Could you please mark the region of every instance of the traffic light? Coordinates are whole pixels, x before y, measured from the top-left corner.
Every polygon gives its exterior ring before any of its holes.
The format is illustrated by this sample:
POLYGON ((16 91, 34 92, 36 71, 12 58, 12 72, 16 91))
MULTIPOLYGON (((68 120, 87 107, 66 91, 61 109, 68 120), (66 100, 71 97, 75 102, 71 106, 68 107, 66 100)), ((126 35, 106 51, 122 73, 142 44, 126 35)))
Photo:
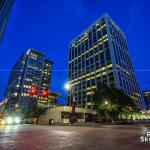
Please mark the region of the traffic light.
POLYGON ((36 87, 32 87, 28 90, 29 94, 33 95, 37 95, 38 91, 36 87))
POLYGON ((41 94, 43 97, 47 97, 48 95, 48 91, 44 90, 43 91, 42 89, 41 94))

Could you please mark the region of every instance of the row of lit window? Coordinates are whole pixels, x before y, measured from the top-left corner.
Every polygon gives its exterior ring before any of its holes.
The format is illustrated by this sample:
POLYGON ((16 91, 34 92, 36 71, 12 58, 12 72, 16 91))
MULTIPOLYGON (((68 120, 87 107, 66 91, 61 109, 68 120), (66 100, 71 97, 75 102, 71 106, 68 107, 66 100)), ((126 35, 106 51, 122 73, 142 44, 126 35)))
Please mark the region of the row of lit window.
MULTIPOLYGON (((91 51, 98 46, 96 45, 91 48, 85 51, 75 58, 68 62, 70 63, 75 60, 81 57, 91 51)), ((98 44, 100 45, 105 42, 109 40, 108 39, 107 36, 109 35, 105 35, 104 37, 100 39, 99 38, 99 43, 98 44), (103 39, 103 43, 101 40, 103 39)))
POLYGON ((25 78, 26 81, 30 82, 34 81, 33 80, 29 78, 25 78))
MULTIPOLYGON (((103 79, 103 82, 108 82, 108 81, 109 78, 109 82, 113 87, 114 81, 114 77, 112 75, 108 76, 108 78, 107 80, 107 76, 106 75, 102 75, 103 79)), ((76 81, 78 82, 74 82, 70 85, 73 86, 79 85, 80 89, 82 87, 84 87, 83 89, 85 89, 85 87, 85 86, 84 86, 86 82, 84 80, 84 84, 83 81, 81 86, 81 81, 76 81)), ((102 80, 98 77, 102 76, 100 74, 98 75, 95 76, 97 77, 94 76, 90 78, 86 78, 88 79, 86 81, 90 83, 89 80, 93 81, 93 79, 95 83, 96 82, 95 79, 96 78, 100 80, 98 81, 102 80)), ((86 89, 88 90, 92 88, 93 89, 97 88, 94 86, 96 84, 92 82, 92 85, 88 84, 87 86, 90 86, 86 89)))
MULTIPOLYGON (((98 69, 92 72, 85 75, 83 75, 79 77, 72 81, 77 81, 84 78, 89 76, 93 74, 95 74, 95 72, 98 73, 101 71, 103 71, 107 69, 112 68, 112 64, 111 64, 106 67, 104 67, 100 69, 98 69)), ((70 80, 70 82, 71 82, 71 81, 70 80)))
POLYGON ((26 93, 22 93, 21 96, 26 97, 30 97, 28 96, 36 98, 39 96, 37 95, 31 95, 26 93))
POLYGON ((37 60, 37 55, 33 53, 31 53, 31 58, 35 60, 37 60))
POLYGON ((44 74, 49 75, 50 75, 50 72, 44 71, 44 74))
POLYGON ((52 66, 49 64, 48 64, 44 64, 48 67, 52 66))
POLYGON ((91 95, 94 94, 94 91, 89 91, 91 92, 87 92, 87 95, 91 95))
POLYGON ((29 65, 28 64, 28 68, 35 70, 42 71, 42 70, 37 67, 29 65))
POLYGON ((96 89, 96 86, 89 86, 91 87, 87 87, 87 90, 96 89))
MULTIPOLYGON (((89 33, 85 32, 83 37, 77 41, 80 43, 76 44, 74 43, 73 42, 72 47, 75 46, 76 47, 81 44, 80 42, 88 39, 88 34, 89 33)), ((99 31, 105 27, 106 27, 106 25, 105 23, 103 26, 100 27, 102 28, 98 28, 97 31, 99 31)))
POLYGON ((22 86, 25 88, 29 88, 27 89, 31 88, 31 86, 25 85, 22 86))

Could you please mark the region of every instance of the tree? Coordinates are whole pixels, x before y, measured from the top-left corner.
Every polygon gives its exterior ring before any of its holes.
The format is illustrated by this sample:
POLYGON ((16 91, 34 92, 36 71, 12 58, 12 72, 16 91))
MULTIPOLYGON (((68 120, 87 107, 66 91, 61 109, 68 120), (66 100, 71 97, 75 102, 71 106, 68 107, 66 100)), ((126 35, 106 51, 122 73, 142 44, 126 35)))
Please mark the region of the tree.
POLYGON ((125 112, 127 112, 127 109, 130 113, 132 108, 132 110, 135 110, 135 105, 133 101, 129 96, 124 94, 123 91, 120 90, 113 87, 109 87, 105 84, 103 83, 99 83, 97 90, 93 96, 93 100, 95 101, 95 108, 100 115, 106 118, 107 117, 112 118, 110 119, 117 120, 119 118, 119 114, 125 112), (105 104, 105 102, 106 100, 108 104, 105 104), (106 113, 107 111, 107 115, 106 113))
POLYGON ((110 94, 110 89, 106 84, 100 83, 98 86, 97 90, 93 96, 93 100, 95 101, 95 104, 99 104, 100 103, 105 99, 109 99, 110 97, 109 92, 110 94))
POLYGON ((46 108, 42 108, 37 106, 38 105, 33 105, 30 110, 26 113, 26 118, 35 118, 33 117, 37 118, 41 115, 42 115, 46 112, 46 108))
POLYGON ((103 83, 99 83, 97 90, 93 96, 93 100, 94 100, 96 105, 99 104, 103 103, 105 100, 109 101, 113 104, 119 105, 121 107, 135 107, 135 105, 133 101, 129 96, 124 94, 123 91, 120 90, 113 87, 112 89, 112 87, 108 87, 107 85, 103 83))

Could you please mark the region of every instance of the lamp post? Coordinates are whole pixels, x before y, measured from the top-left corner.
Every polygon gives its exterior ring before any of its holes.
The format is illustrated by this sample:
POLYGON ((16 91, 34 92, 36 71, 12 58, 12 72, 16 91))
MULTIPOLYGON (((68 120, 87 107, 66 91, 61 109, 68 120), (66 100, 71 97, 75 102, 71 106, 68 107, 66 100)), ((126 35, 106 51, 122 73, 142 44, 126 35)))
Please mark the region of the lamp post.
POLYGON ((107 107, 105 112, 106 116, 107 124, 109 124, 108 115, 108 111, 107 110, 109 103, 110 102, 106 101, 104 103, 107 107))
POLYGON ((68 83, 64 85, 66 86, 64 88, 68 91, 70 91, 71 95, 71 106, 74 102, 75 104, 75 97, 73 91, 73 87, 69 84, 68 83))
POLYGON ((71 123, 74 123, 75 119, 75 105, 76 107, 75 97, 73 91, 73 89, 71 85, 67 83, 66 85, 65 83, 65 89, 69 91, 70 89, 71 97, 71 104, 72 108, 71 113, 71 123))

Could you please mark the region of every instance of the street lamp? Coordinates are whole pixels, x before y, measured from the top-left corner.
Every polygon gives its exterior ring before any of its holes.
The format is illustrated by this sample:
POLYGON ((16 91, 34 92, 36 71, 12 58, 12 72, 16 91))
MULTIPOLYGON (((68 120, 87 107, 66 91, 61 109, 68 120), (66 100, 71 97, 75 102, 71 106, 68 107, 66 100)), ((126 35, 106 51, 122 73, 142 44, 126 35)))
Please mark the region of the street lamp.
POLYGON ((73 92, 73 88, 70 84, 66 83, 68 84, 64 84, 66 85, 64 86, 67 91, 70 91, 71 100, 71 104, 72 108, 70 116, 71 122, 71 124, 73 124, 75 120, 75 105, 76 107, 75 97, 73 92))
POLYGON ((107 105, 108 105, 108 101, 103 102, 107 105))
MULTIPOLYGON (((108 115, 107 109, 108 109, 107 107, 105 112, 106 116, 107 124, 109 124, 108 115)), ((106 101, 103 103, 108 106, 110 104, 108 103, 110 102, 106 101)))
POLYGON ((18 104, 16 104, 15 106, 17 109, 18 105, 18 104))
POLYGON ((71 89, 71 85, 67 83, 66 83, 64 87, 66 90, 70 90, 71 89))
POLYGON ((67 91, 70 91, 71 97, 71 102, 74 103, 75 101, 75 97, 73 92, 73 88, 71 84, 67 83, 66 83, 64 87, 67 91))

